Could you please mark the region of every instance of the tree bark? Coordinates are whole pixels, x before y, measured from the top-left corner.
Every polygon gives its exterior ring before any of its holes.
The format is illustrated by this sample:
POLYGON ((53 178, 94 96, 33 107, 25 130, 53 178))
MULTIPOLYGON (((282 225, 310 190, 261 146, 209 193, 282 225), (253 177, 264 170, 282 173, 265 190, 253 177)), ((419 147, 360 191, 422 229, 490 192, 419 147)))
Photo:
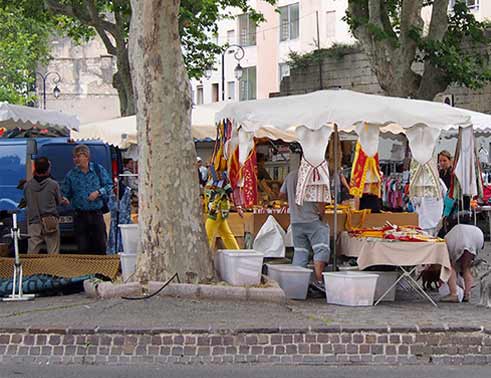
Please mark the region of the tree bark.
POLYGON ((128 48, 117 48, 117 72, 113 76, 113 86, 118 92, 121 116, 127 116, 134 115, 136 112, 135 100, 134 96, 128 52, 128 48))
MULTIPOLYGON (((64 3, 57 0, 45 0, 46 5, 54 14, 60 14, 77 19, 83 24, 93 27, 101 39, 108 53, 117 58, 117 71, 113 76, 113 87, 117 90, 120 102, 120 108, 121 116, 135 115, 136 111, 128 53, 128 48, 125 34, 126 16, 117 11, 114 12, 115 18, 115 22, 113 23, 107 20, 97 12, 94 0, 84 0, 79 7, 73 6, 69 3, 64 3)), ((115 1, 115 3, 120 3, 120 1, 115 1)))
POLYGON ((194 282, 207 280, 213 277, 213 265, 204 230, 196 162, 196 154, 191 132, 191 107, 192 103, 190 86, 182 55, 178 27, 179 0, 132 0, 132 15, 129 46, 131 71, 136 99, 140 173, 139 197, 140 251, 137 263, 136 277, 141 281, 166 279, 177 272, 183 282, 194 282))
MULTIPOLYGON (((355 20, 362 20, 353 31, 354 36, 360 41, 371 63, 372 69, 377 77, 379 84, 386 94, 391 96, 417 98, 431 100, 440 92, 444 91, 450 83, 445 80, 443 73, 428 62, 424 64, 423 74, 414 71, 414 63, 416 59, 417 45, 411 34, 414 28, 422 29, 424 25, 421 15, 423 0, 405 0, 401 1, 400 30, 397 35, 390 22, 385 1, 381 0, 349 0, 349 11, 355 20), (382 38, 373 30, 386 34, 382 38)), ((434 0, 428 38, 438 40, 442 39, 448 27, 447 13, 449 0, 434 0)))

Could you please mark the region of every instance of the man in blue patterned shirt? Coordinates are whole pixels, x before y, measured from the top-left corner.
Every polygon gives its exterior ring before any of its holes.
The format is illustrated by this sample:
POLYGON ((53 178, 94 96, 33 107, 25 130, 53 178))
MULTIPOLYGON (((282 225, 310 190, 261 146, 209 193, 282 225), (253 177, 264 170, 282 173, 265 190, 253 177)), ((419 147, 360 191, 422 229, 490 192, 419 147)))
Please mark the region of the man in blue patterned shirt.
POLYGON ((62 187, 62 193, 70 202, 74 210, 74 226, 79 252, 88 253, 105 254, 107 242, 107 234, 102 209, 104 205, 103 197, 108 197, 112 189, 112 180, 105 168, 98 164, 90 161, 90 149, 85 145, 77 145, 74 149, 73 156, 75 167, 69 171, 65 177, 62 187))

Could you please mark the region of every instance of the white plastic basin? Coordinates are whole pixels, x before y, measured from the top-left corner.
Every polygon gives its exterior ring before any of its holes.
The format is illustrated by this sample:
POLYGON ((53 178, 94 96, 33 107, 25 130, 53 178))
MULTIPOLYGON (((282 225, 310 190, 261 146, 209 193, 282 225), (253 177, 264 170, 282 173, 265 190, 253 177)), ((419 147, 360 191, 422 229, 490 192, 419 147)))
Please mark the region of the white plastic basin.
POLYGON ((308 288, 311 274, 314 270, 288 264, 267 264, 269 277, 277 282, 284 292, 287 298, 305 300, 307 296, 308 288))
POLYGON ((350 306, 373 306, 374 296, 378 278, 377 274, 363 272, 345 271, 343 272, 324 272, 323 275, 326 292, 326 297, 327 303, 350 306))

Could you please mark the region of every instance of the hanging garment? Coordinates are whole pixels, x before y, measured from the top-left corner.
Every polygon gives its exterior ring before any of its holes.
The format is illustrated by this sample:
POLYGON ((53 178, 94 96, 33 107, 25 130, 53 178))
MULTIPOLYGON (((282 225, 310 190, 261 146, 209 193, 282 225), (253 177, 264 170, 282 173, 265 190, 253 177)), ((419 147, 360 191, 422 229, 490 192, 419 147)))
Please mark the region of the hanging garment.
POLYGON ((304 201, 309 202, 330 202, 331 200, 329 174, 328 163, 325 159, 321 164, 315 166, 302 157, 302 158, 298 172, 298 179, 296 189, 296 203, 300 206, 302 206, 304 201))
POLYGON ((455 162, 450 191, 450 197, 454 199, 460 199, 463 195, 470 196, 477 196, 482 197, 483 189, 480 165, 475 146, 475 141, 472 127, 465 128, 459 128, 459 133, 455 156, 455 162))
POLYGON ((304 158, 311 164, 315 166, 322 164, 324 162, 326 149, 329 142, 329 138, 332 132, 331 128, 324 126, 317 130, 311 130, 303 126, 301 126, 296 128, 295 132, 298 140, 302 148, 304 158))
POLYGON ((256 149, 255 145, 254 145, 243 165, 241 166, 239 174, 240 174, 241 184, 239 187, 241 192, 241 198, 243 199, 243 203, 245 207, 249 208, 257 204, 258 197, 258 193, 257 189, 258 185, 257 178, 257 170, 256 149))
POLYGON ((442 197, 442 193, 440 180, 435 159, 432 159, 425 164, 421 164, 415 160, 411 160, 410 171, 410 191, 409 195, 411 199, 418 197, 427 197, 441 199, 442 197))
POLYGON ((311 202, 331 202, 329 172, 328 163, 325 159, 325 153, 332 130, 328 127, 324 126, 317 130, 311 130, 301 125, 295 130, 298 140, 302 147, 303 154, 298 173, 298 179, 296 189, 296 203, 302 207, 304 201, 311 202))
POLYGON ((357 142, 351 174, 350 185, 350 194, 355 197, 360 198, 364 194, 371 194, 380 197, 381 195, 381 182, 379 161, 378 157, 378 153, 371 157, 366 154, 361 147, 361 143, 357 142))

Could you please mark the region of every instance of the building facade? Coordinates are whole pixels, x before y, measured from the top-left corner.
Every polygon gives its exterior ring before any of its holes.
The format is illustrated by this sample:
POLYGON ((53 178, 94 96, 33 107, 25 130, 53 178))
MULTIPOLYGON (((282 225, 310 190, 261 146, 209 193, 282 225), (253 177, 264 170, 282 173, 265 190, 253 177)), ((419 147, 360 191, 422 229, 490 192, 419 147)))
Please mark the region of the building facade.
POLYGON ((336 43, 350 44, 354 43, 347 24, 343 20, 348 0, 281 0, 277 2, 278 11, 263 0, 251 0, 250 5, 263 14, 266 20, 257 26, 245 15, 237 13, 235 18, 220 21, 216 38, 219 45, 240 45, 244 50, 243 58, 237 61, 235 52, 239 53, 238 49, 232 47, 223 55, 224 73, 222 80, 222 57, 217 57, 214 69, 210 77, 192 81, 194 103, 199 104, 223 101, 239 101, 266 98, 272 93, 279 92, 281 79, 289 75, 288 56, 292 51, 303 53, 311 51, 318 47, 318 41, 321 48, 327 48, 336 43), (242 76, 239 81, 233 71, 239 62, 242 68, 242 76))
MULTIPOLYGON (((271 94, 280 92, 280 84, 283 77, 289 76, 288 57, 291 51, 303 53, 315 50, 318 45, 322 48, 328 48, 336 44, 353 44, 355 40, 350 33, 348 25, 343 20, 349 0, 277 0, 278 11, 263 0, 249 0, 250 5, 262 13, 267 21, 256 26, 247 16, 236 11, 234 19, 224 19, 219 22, 216 42, 221 45, 240 45, 244 50, 244 54, 240 61, 236 59, 237 48, 231 47, 223 56, 223 66, 224 74, 222 80, 222 56, 217 56, 214 69, 209 78, 204 77, 200 80, 192 80, 193 100, 195 104, 204 104, 221 101, 236 101, 266 98, 271 94), (236 79, 234 70, 238 63, 243 67, 241 80, 236 79)), ((112 76, 116 70, 114 57, 109 55, 100 39, 96 38, 81 46, 75 44, 68 38, 53 39, 51 54, 53 58, 44 72, 59 72, 61 79, 60 83, 55 82, 56 75, 49 76, 46 82, 47 109, 62 111, 78 115, 82 124, 120 117, 119 99, 116 91, 112 86, 112 76), (56 84, 61 91, 60 96, 56 99, 52 92, 56 84)), ((491 19, 491 0, 465 0, 478 20, 491 19)), ((43 86, 42 81, 38 77, 37 88, 41 107, 43 86)), ((369 86, 370 68, 367 62, 364 69, 366 86, 369 86)), ((431 9, 426 8, 423 15, 429 18, 431 9)), ((367 88, 358 88, 365 92, 367 88)), ((454 0, 450 0, 451 6, 454 0)))

